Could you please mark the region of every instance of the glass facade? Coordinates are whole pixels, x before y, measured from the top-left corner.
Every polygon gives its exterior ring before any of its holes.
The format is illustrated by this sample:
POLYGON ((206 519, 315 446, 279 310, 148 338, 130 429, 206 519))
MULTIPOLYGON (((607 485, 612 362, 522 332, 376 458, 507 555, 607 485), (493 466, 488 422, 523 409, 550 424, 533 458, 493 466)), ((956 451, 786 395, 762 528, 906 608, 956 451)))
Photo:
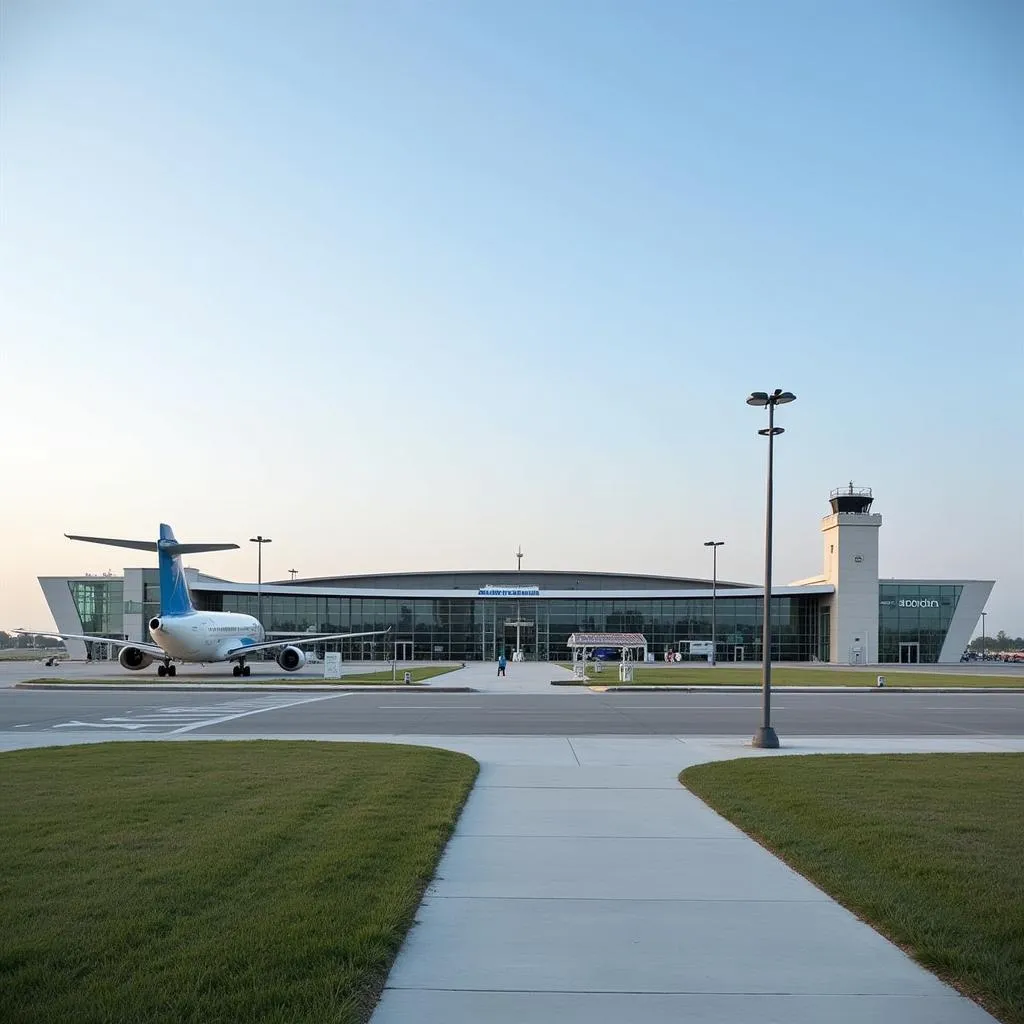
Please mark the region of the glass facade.
MULTIPOLYGON (((568 661, 567 637, 574 632, 640 632, 647 638, 649 651, 660 661, 669 650, 689 659, 688 642, 711 639, 712 599, 709 593, 680 597, 602 597, 599 592, 583 592, 577 597, 448 595, 441 597, 390 597, 351 590, 346 594, 263 593, 194 589, 193 600, 200 610, 244 612, 260 618, 268 631, 281 633, 390 631, 386 636, 353 638, 331 646, 349 660, 388 660, 397 653, 401 660, 473 661, 495 659, 502 650, 509 658, 518 645, 528 661, 568 661)), ((961 584, 892 581, 879 583, 879 664, 937 664, 963 590, 961 584)), ((125 636, 125 612, 142 613, 144 623, 160 613, 159 571, 147 568, 142 574, 142 601, 124 602, 124 580, 116 577, 79 578, 67 582, 84 633, 117 639, 125 636)), ((830 594, 799 594, 772 599, 773 660, 795 662, 830 661, 830 594)), ((762 598, 731 596, 724 590, 715 601, 718 661, 761 661, 762 598)), ((94 644, 94 656, 101 656, 102 647, 94 644)))
MULTIPOLYGON (((122 578, 99 577, 82 580, 69 580, 68 584, 76 610, 82 625, 82 633, 94 635, 99 639, 105 638, 124 639, 124 583, 122 578)), ((116 648, 112 649, 105 645, 88 643, 87 656, 101 661, 116 656, 116 648)))
MULTIPOLYGON (((145 569, 142 574, 143 580, 143 622, 147 624, 154 617, 158 616, 160 612, 160 596, 159 573, 158 569, 145 569)), ((145 637, 149 639, 148 625, 144 627, 145 637)))
MULTIPOLYGON (((399 645, 398 657, 448 661, 493 660, 501 650, 510 657, 518 640, 527 660, 569 660, 568 638, 574 631, 642 632, 659 661, 669 649, 688 656, 687 641, 711 639, 712 597, 601 599, 587 597, 562 599, 454 597, 428 598, 263 594, 261 619, 269 632, 363 632, 390 629, 388 636, 349 639, 337 646, 345 658, 363 660, 388 659, 399 645)), ((816 594, 772 599, 773 660, 810 661, 821 650, 819 598, 816 594)), ((762 599, 758 597, 718 597, 715 603, 718 660, 761 660, 762 599)), ((200 609, 258 614, 256 594, 202 591, 193 594, 200 609)))
POLYGON ((119 639, 123 638, 123 595, 124 585, 122 579, 101 577, 96 579, 76 580, 69 580, 69 587, 82 627, 83 633, 107 636, 119 639))
POLYGON ((938 662, 941 650, 963 588, 959 585, 942 584, 879 583, 879 662, 911 664, 938 662))

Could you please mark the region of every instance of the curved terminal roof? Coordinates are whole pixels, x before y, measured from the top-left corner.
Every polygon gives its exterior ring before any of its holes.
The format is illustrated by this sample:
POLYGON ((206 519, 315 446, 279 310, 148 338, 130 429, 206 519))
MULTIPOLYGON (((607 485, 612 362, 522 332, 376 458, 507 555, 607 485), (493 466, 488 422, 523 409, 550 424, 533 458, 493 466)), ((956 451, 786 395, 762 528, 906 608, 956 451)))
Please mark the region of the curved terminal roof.
MULTIPOLYGON (((475 592, 484 587, 538 587, 542 590, 628 591, 651 590, 695 590, 712 588, 712 580, 669 576, 585 571, 581 572, 560 570, 522 571, 504 569, 488 571, 435 571, 348 575, 276 581, 265 581, 265 585, 348 589, 353 588, 411 590, 465 590, 475 592)), ((718 579, 717 586, 720 590, 757 586, 718 579)))

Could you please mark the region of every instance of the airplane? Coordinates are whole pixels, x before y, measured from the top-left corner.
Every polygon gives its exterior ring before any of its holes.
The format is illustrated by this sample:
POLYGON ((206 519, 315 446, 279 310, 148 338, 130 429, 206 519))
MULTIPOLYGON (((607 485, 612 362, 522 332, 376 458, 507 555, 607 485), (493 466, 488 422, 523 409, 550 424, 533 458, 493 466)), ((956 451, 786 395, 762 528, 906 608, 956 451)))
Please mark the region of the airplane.
POLYGON ((240 613, 195 610, 182 566, 181 554, 237 549, 239 545, 231 543, 179 544, 169 524, 161 524, 158 542, 81 536, 65 534, 71 540, 156 552, 158 557, 160 589, 160 611, 148 623, 153 643, 32 630, 40 636, 107 644, 121 648, 117 659, 123 668, 133 671, 143 670, 157 660, 157 676, 176 676, 175 661, 186 663, 234 662, 232 670, 234 676, 250 676, 250 668, 245 659, 261 651, 279 649, 276 658, 278 665, 289 673, 304 667, 306 656, 300 645, 385 634, 391 630, 366 632, 312 635, 308 637, 269 641, 262 625, 255 617, 240 613))

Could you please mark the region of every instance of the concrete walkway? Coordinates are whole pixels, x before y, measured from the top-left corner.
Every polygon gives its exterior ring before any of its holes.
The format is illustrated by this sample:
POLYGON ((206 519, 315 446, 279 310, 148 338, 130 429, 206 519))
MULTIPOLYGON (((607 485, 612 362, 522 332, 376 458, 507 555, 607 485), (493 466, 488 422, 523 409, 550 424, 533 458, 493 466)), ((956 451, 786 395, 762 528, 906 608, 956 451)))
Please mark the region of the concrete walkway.
MULTIPOLYGON (((682 788, 675 775, 688 764, 734 756, 766 756, 733 739, 690 741, 667 738, 482 739, 439 737, 432 744, 465 750, 482 762, 481 774, 372 1018, 373 1024, 518 1024, 523 1021, 592 1024, 765 1021, 792 1024, 871 1021, 887 1024, 977 1024, 994 1019, 941 982, 682 788)), ((830 740, 792 745, 781 752, 1024 749, 1024 740, 954 740, 830 740)))
POLYGON ((439 685, 468 686, 482 692, 523 694, 530 693, 574 692, 587 693, 585 686, 559 689, 551 686, 551 681, 558 679, 568 680, 572 678, 572 672, 553 663, 535 662, 507 663, 505 677, 497 676, 497 662, 469 662, 463 668, 429 680, 439 685))

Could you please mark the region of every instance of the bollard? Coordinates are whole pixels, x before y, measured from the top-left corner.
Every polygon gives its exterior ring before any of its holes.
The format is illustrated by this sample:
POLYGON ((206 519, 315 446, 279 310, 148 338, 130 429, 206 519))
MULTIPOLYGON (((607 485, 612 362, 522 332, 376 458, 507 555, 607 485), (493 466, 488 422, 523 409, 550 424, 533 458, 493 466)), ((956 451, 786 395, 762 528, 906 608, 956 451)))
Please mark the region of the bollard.
POLYGON ((412 680, 411 671, 404 671, 404 684, 411 684, 412 680))
POLYGON ((885 686, 886 678, 884 675, 877 675, 877 687, 881 688, 885 686))

